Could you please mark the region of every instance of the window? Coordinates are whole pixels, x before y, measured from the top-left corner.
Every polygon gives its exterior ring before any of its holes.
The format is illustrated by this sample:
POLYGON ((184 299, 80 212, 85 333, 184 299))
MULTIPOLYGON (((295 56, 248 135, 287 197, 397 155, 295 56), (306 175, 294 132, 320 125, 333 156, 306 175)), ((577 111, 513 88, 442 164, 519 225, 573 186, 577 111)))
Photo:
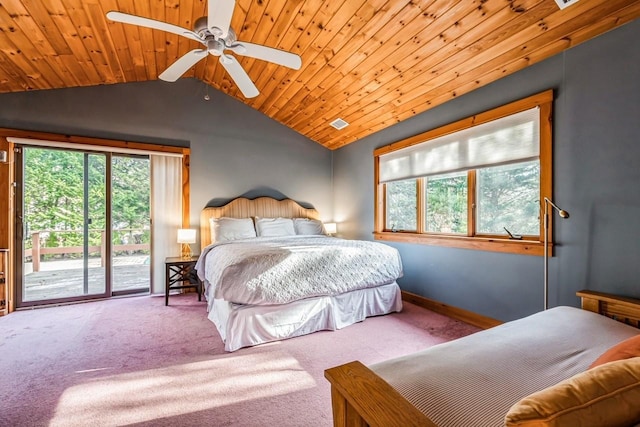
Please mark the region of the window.
POLYGON ((376 225, 374 234, 377 239, 401 241, 517 253, 542 254, 541 199, 550 196, 552 186, 551 165, 551 121, 553 92, 547 91, 375 150, 374 155, 376 170, 376 225))
POLYGON ((385 228, 394 231, 417 231, 417 185, 416 180, 405 180, 401 181, 391 182, 386 185, 386 224, 385 228))
POLYGON ((502 166, 484 168, 477 171, 477 234, 506 234, 506 227, 512 234, 534 236, 539 235, 539 203, 540 173, 539 161, 531 161, 502 166))
POLYGON ((425 216, 425 231, 431 233, 449 233, 466 235, 468 229, 467 206, 468 184, 468 178, 466 173, 455 173, 453 174, 436 176, 424 178, 425 196, 425 202, 424 206, 425 216))

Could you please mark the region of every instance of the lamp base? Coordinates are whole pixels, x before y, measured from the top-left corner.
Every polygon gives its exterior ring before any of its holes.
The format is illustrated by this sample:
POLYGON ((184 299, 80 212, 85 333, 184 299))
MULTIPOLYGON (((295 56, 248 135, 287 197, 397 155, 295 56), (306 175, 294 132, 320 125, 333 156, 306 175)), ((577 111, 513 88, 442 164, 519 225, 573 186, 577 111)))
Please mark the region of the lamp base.
POLYGON ((192 251, 189 243, 183 243, 181 247, 181 258, 184 259, 190 259, 192 256, 192 251))

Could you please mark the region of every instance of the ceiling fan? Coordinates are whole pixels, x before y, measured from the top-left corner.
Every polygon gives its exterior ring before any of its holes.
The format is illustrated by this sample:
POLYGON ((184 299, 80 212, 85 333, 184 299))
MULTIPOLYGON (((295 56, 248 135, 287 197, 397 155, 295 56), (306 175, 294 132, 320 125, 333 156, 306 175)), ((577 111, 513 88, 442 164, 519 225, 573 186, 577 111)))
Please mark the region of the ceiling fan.
POLYGON ((199 61, 209 54, 219 57, 219 61, 246 98, 253 98, 260 93, 246 72, 234 56, 224 51, 229 50, 237 54, 271 62, 298 70, 301 66, 301 58, 296 54, 265 46, 237 40, 236 35, 230 25, 236 0, 208 0, 208 16, 201 17, 196 20, 193 31, 168 23, 138 16, 110 10, 106 15, 109 19, 117 22, 136 25, 168 32, 189 38, 203 44, 205 48, 192 50, 177 60, 159 75, 159 79, 170 82, 174 82, 199 61))

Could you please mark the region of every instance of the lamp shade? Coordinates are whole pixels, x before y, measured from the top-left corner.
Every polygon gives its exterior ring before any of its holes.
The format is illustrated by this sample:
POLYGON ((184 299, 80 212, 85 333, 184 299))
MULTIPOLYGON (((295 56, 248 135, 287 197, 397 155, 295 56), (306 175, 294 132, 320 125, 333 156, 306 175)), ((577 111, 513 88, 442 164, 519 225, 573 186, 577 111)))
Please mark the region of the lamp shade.
POLYGON ((324 223, 324 227, 327 234, 335 234, 337 231, 337 224, 334 222, 330 222, 328 223, 324 223))
POLYGON ((177 243, 185 243, 189 244, 197 242, 196 241, 196 230, 194 229, 178 229, 177 243))

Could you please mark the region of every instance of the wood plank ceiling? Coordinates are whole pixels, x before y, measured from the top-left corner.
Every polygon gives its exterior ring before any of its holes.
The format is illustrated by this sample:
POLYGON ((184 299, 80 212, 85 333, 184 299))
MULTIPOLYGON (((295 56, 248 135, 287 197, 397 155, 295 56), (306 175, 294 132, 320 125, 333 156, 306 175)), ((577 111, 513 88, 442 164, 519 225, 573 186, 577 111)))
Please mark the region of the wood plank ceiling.
MULTIPOLYGON (((291 51, 301 56, 304 65, 297 71, 256 59, 237 57, 261 93, 257 98, 245 99, 215 57, 209 56, 184 75, 203 81, 330 149, 336 149, 521 69, 632 20, 640 15, 640 0, 583 0, 562 10, 550 0, 237 0, 231 26, 238 32, 238 39, 291 51), (351 125, 337 131, 328 124, 339 116, 351 125)), ((153 80, 180 56, 202 45, 187 38, 159 31, 113 22, 105 18, 106 11, 115 10, 159 20, 190 29, 197 18, 206 15, 207 0, 3 0, 0 5, 0 93, 153 80)))

